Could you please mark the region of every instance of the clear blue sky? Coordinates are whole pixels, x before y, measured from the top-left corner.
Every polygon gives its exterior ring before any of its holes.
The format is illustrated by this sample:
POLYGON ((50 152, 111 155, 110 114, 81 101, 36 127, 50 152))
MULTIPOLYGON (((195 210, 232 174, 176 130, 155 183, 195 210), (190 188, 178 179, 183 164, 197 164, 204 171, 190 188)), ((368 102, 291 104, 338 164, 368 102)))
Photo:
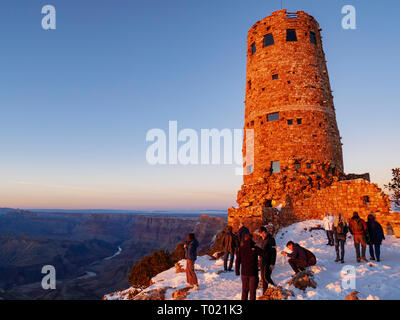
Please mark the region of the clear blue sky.
MULTIPOLYGON (((0 37, 1 41, 0 80, 0 206, 32 208, 105 208, 128 209, 225 208, 234 204, 242 177, 235 176, 233 166, 151 166, 146 162, 145 153, 149 144, 145 140, 146 132, 153 128, 167 129, 169 120, 177 120, 180 128, 243 128, 247 30, 258 20, 280 9, 280 0, 84 0, 2 0, 0 4, 0 37), (57 30, 45 32, 41 27, 41 7, 47 4, 54 5, 57 11, 57 30)), ((348 1, 286 0, 283 7, 291 11, 304 10, 316 18, 321 26, 340 133, 343 138, 345 167, 346 172, 370 172, 374 181, 381 184, 390 180, 390 169, 400 165, 399 126, 400 23, 398 17, 399 1, 348 1), (342 30, 341 25, 341 7, 346 4, 355 5, 357 12, 357 30, 342 30)))

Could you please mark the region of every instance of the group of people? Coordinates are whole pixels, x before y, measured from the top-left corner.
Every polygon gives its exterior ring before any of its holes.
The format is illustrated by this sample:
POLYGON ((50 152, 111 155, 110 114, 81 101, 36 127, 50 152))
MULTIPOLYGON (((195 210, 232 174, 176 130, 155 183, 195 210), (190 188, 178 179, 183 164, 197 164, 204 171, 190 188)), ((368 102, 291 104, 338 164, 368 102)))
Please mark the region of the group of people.
POLYGON ((348 232, 350 232, 353 237, 357 260, 357 262, 367 262, 366 255, 366 246, 369 245, 370 260, 380 261, 380 247, 382 242, 385 238, 382 226, 376 221, 375 217, 372 213, 368 215, 367 222, 360 218, 358 212, 354 212, 352 217, 347 224, 341 213, 334 216, 334 215, 330 213, 326 214, 323 220, 324 228, 326 231, 328 241, 327 245, 335 246, 336 256, 336 262, 344 263, 345 247, 348 232))
MULTIPOLYGON (((254 241, 253 236, 242 222, 237 233, 233 233, 232 227, 228 226, 222 238, 224 272, 233 272, 233 263, 236 255, 235 270, 236 276, 241 276, 242 284, 242 300, 255 300, 259 281, 259 272, 261 277, 263 292, 265 293, 268 288, 269 284, 276 286, 270 275, 274 269, 277 255, 276 248, 276 242, 272 230, 273 225, 263 226, 256 233, 258 240, 254 241)), ((352 234, 358 262, 367 260, 365 256, 367 243, 369 245, 370 259, 380 261, 380 247, 383 239, 385 239, 382 227, 375 219, 374 214, 369 214, 367 222, 360 218, 357 212, 354 212, 352 217, 347 224, 342 214, 334 215, 328 213, 323 220, 328 240, 327 245, 335 246, 336 254, 336 262, 344 263, 345 245, 348 232, 352 234)), ((282 255, 289 258, 288 263, 296 274, 316 264, 316 258, 313 252, 290 240, 286 245, 290 252, 281 251, 282 255)), ((199 244, 194 234, 190 232, 184 245, 187 264, 186 269, 187 281, 190 286, 198 290, 198 282, 194 267, 199 244)))
MULTIPOLYGON (((258 236, 258 242, 253 241, 253 236, 242 222, 237 233, 233 233, 232 227, 228 226, 222 238, 224 268, 224 272, 232 272, 234 259, 236 255, 235 270, 236 276, 241 276, 242 284, 242 300, 255 300, 259 281, 259 272, 261 277, 263 293, 268 289, 269 284, 275 286, 274 282, 271 277, 272 272, 274 269, 277 255, 276 248, 276 242, 271 230, 272 226, 262 227, 256 233, 258 236)), ((308 266, 315 264, 316 260, 314 255, 310 251, 291 241, 286 245, 292 253, 281 252, 289 257, 289 263, 294 271, 296 273, 303 270, 308 266)), ((199 244, 192 233, 188 235, 186 243, 184 244, 185 252, 185 257, 187 261, 186 270, 187 281, 189 286, 198 289, 198 281, 196 276, 194 267, 197 256, 197 249, 199 244)))

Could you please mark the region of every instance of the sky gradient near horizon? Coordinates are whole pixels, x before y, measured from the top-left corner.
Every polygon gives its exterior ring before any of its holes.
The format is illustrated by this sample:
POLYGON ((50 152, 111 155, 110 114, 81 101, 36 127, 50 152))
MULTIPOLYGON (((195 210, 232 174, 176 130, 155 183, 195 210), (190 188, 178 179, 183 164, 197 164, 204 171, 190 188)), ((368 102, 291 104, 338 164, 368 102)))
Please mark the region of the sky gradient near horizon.
MULTIPOLYGON (((1 69, 0 76, 0 207, 32 208, 187 209, 223 209, 235 204, 236 195, 243 178, 234 174, 235 165, 180 165, 152 166, 146 162, 146 150, 151 143, 145 141, 147 131, 154 128, 168 129, 169 120, 177 120, 179 129, 243 128, 246 61, 246 41, 248 29, 257 21, 280 9, 280 1, 242 0, 111 0, 18 0, 3 0, 0 4, 1 69), (57 30, 45 31, 41 28, 41 8, 48 4, 54 5, 57 11, 57 30)), ((371 173, 372 180, 381 186, 391 179, 391 168, 400 166, 399 127, 400 111, 398 94, 400 67, 398 59, 400 50, 398 13, 400 6, 399 1, 389 0, 371 2, 356 0, 340 1, 284 0, 284 7, 291 11, 303 10, 315 17, 322 27, 323 42, 334 99, 339 130, 342 137, 345 168, 346 173, 371 173), (344 30, 341 26, 341 8, 349 3, 357 9, 357 30, 344 30)))

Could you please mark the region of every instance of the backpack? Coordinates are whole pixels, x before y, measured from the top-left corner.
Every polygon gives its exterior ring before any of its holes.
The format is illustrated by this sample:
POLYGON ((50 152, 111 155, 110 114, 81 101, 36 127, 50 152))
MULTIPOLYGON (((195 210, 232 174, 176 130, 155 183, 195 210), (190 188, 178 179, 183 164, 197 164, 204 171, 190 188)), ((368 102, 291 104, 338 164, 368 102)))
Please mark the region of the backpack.
POLYGON ((358 220, 353 220, 353 225, 352 223, 353 228, 353 232, 356 233, 363 233, 365 232, 362 221, 360 220, 362 219, 356 219, 358 220))
POLYGON ((316 259, 315 255, 309 250, 305 248, 302 249, 304 250, 306 257, 307 261, 307 265, 309 266, 313 266, 315 265, 317 260, 316 259))
POLYGON ((337 226, 336 229, 337 234, 344 234, 345 232, 345 226, 343 222, 344 221, 340 221, 337 226))

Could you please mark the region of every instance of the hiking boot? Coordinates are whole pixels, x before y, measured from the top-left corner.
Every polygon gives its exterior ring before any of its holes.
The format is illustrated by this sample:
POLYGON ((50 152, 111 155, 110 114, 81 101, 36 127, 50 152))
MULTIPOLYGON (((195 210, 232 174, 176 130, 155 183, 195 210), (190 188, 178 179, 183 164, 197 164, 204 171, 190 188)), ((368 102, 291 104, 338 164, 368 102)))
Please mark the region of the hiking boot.
POLYGON ((342 265, 344 262, 343 258, 341 261, 342 265))
POLYGON ((381 260, 379 258, 375 261, 380 262, 381 260))
POLYGON ((370 260, 375 260, 375 257, 370 257, 370 260))
POLYGON ((357 262, 361 262, 361 259, 359 258, 357 258, 357 262))
POLYGON ((338 256, 335 260, 335 262, 340 262, 338 261, 340 260, 338 256))
POLYGON ((368 261, 364 256, 363 258, 362 256, 361 261, 365 262, 369 262, 368 261))

